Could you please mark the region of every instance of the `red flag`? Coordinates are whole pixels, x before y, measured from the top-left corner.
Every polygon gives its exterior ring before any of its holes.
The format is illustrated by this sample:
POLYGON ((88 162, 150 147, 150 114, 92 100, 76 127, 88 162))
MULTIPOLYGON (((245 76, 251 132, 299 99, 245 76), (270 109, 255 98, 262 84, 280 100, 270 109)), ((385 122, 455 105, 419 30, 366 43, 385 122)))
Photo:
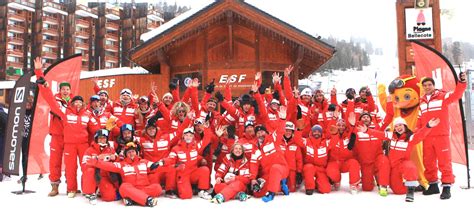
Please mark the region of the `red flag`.
MULTIPOLYGON (((416 74, 420 80, 424 77, 432 77, 436 83, 436 88, 446 91, 452 91, 456 88, 457 78, 458 78, 452 64, 438 51, 418 41, 412 41, 411 43, 414 53, 414 58, 416 69, 416 74)), ((458 163, 466 165, 466 153, 467 149, 465 140, 467 135, 465 131, 464 115, 461 100, 457 103, 451 103, 449 106, 449 120, 451 131, 450 137, 452 156, 452 161, 458 163)))
MULTIPOLYGON (((50 109, 48 105, 41 95, 37 99, 34 115, 31 133, 29 157, 28 162, 28 174, 32 174, 45 173, 49 172, 49 155, 50 149, 49 145, 50 141, 49 129, 50 117, 49 113, 50 109)), ((71 85, 71 94, 76 96, 79 92, 79 85, 82 62, 82 56, 78 54, 62 60, 58 61, 49 67, 45 72, 45 78, 55 95, 59 90, 59 84, 62 82, 69 82, 71 85)))

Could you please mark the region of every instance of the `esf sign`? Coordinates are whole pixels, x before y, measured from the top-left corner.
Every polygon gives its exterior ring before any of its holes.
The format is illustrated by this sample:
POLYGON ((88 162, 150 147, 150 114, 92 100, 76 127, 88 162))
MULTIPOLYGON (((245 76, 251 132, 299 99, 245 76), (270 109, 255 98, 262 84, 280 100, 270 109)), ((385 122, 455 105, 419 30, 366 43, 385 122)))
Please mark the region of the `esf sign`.
POLYGON ((246 79, 247 75, 248 74, 222 74, 219 79, 219 84, 226 84, 229 80, 229 83, 241 83, 246 79))
POLYGON ((103 88, 112 88, 116 83, 116 82, 115 78, 110 79, 98 80, 97 83, 98 87, 102 89, 103 88))

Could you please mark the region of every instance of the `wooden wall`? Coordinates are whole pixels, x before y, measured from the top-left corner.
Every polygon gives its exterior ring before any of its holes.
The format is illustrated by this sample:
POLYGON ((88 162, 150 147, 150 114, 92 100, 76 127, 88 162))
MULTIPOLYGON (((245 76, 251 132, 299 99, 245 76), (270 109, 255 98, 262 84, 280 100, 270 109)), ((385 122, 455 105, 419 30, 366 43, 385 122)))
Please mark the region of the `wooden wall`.
MULTIPOLYGON (((129 88, 133 94, 139 96, 148 95, 151 89, 151 83, 154 82, 159 86, 157 93, 160 98, 163 94, 169 91, 168 85, 169 81, 169 76, 165 75, 153 74, 131 74, 129 75, 120 75, 101 77, 98 78, 102 85, 102 88, 108 91, 110 98, 115 101, 119 99, 120 91, 124 88, 129 88)), ((87 101, 89 100, 90 96, 94 95, 93 89, 94 83, 92 82, 92 78, 80 79, 80 94, 87 101)))

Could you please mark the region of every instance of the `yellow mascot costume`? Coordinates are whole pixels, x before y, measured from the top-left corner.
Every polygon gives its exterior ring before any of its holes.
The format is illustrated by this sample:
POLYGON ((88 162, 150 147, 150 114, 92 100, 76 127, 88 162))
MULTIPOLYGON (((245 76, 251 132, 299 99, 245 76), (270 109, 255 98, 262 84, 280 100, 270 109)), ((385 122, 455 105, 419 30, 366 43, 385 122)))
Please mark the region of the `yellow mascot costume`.
MULTIPOLYGON (((415 76, 409 75, 402 75, 391 82, 389 86, 389 92, 391 96, 394 108, 394 118, 401 117, 405 119, 410 130, 415 130, 418 118, 420 97, 422 89, 419 79, 415 76)), ((424 176, 424 172, 422 148, 422 143, 419 143, 413 151, 411 155, 411 159, 416 165, 418 169, 419 181, 422 186, 426 189, 429 184, 424 176)), ((379 83, 378 90, 378 95, 381 106, 385 111, 386 105, 386 100, 387 98, 385 85, 379 83)))

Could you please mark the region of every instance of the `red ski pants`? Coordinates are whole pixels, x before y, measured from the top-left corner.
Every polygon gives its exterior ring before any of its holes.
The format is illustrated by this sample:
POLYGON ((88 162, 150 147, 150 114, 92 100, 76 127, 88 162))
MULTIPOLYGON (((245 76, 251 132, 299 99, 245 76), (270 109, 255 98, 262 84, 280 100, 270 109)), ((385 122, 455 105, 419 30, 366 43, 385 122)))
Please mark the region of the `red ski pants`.
POLYGON ((254 193, 255 198, 256 197, 262 197, 268 192, 272 192, 276 193, 280 191, 281 191, 281 186, 280 184, 281 180, 287 178, 289 174, 289 171, 287 167, 283 165, 277 164, 273 164, 270 169, 268 173, 265 173, 262 177, 266 182, 263 188, 258 192, 254 193))
POLYGON ((62 165, 64 148, 63 135, 59 135, 53 134, 51 137, 50 148, 49 169, 50 172, 49 177, 51 183, 60 183, 61 174, 62 170, 62 165))
POLYGON ((156 183, 160 184, 164 183, 165 186, 165 190, 176 190, 176 168, 172 167, 173 166, 170 166, 166 167, 161 167, 157 169, 155 173, 149 174, 149 179, 151 183, 156 183))
POLYGON ((417 184, 418 174, 416 165, 410 160, 406 160, 396 166, 391 168, 390 179, 390 187, 392 190, 394 194, 406 194, 407 190, 406 185, 404 185, 409 182, 413 182, 417 184), (406 183, 403 182, 405 180, 406 183))
POLYGON ((182 171, 177 171, 177 182, 178 196, 182 199, 191 199, 193 194, 192 188, 191 184, 197 184, 198 189, 205 190, 209 189, 210 185, 210 172, 208 166, 202 166, 190 172, 186 170, 182 171))
POLYGON ((358 161, 354 159, 347 159, 349 160, 341 161, 330 161, 327 166, 326 171, 327 175, 332 182, 335 183, 340 183, 341 179, 341 173, 349 173, 349 182, 352 186, 353 185, 360 183, 360 165, 358 161))
POLYGON ((96 168, 94 167, 90 167, 86 166, 82 168, 84 170, 82 178, 83 181, 82 188, 84 194, 94 194, 96 191, 97 186, 100 190, 101 198, 104 201, 115 201, 116 199, 116 192, 118 188, 115 184, 111 182, 110 178, 108 177, 101 176, 100 182, 98 184, 95 176, 96 172, 96 168))
POLYGON ((238 180, 235 180, 230 182, 224 183, 219 183, 215 185, 214 190, 217 195, 219 193, 223 195, 225 201, 227 201, 231 200, 236 196, 238 192, 245 192, 247 187, 244 183, 238 180))
POLYGON ((376 179, 378 184, 382 186, 388 186, 389 182, 390 164, 387 156, 383 155, 378 155, 374 163, 365 163, 361 164, 362 191, 372 191, 374 187, 374 179, 376 179))
POLYGON ((312 164, 305 164, 303 169, 303 173, 305 185, 305 189, 307 190, 309 189, 313 190, 317 188, 319 192, 320 193, 324 194, 325 193, 329 193, 331 190, 331 186, 329 180, 329 179, 326 174, 326 170, 324 167, 316 166, 312 164))
POLYGON ((78 158, 80 162, 85 152, 89 146, 87 143, 77 144, 65 143, 64 146, 65 173, 66 177, 67 189, 68 192, 76 192, 78 188, 77 181, 78 158))
POLYGON ((425 167, 425 171, 424 173, 427 180, 431 183, 438 182, 438 168, 441 173, 441 182, 447 184, 453 184, 455 180, 455 176, 453 174, 451 160, 452 160, 451 155, 449 136, 438 136, 434 137, 427 137, 423 142, 423 163, 425 167))
POLYGON ((128 198, 145 207, 148 196, 149 197, 157 197, 161 194, 162 190, 161 186, 158 184, 151 184, 147 186, 134 186, 133 184, 129 183, 122 183, 122 184, 119 189, 120 193, 120 195, 124 198, 128 198))

